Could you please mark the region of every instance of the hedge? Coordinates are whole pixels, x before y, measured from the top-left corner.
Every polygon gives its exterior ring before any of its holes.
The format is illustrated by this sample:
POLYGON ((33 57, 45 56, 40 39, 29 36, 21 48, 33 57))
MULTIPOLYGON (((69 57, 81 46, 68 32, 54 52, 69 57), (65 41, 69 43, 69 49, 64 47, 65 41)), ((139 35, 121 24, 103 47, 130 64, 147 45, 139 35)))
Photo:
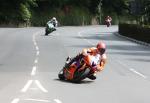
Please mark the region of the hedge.
POLYGON ((148 27, 144 26, 146 27, 134 24, 119 24, 119 34, 121 34, 121 35, 136 39, 137 40, 139 40, 145 42, 150 43, 150 27, 146 26, 148 27))

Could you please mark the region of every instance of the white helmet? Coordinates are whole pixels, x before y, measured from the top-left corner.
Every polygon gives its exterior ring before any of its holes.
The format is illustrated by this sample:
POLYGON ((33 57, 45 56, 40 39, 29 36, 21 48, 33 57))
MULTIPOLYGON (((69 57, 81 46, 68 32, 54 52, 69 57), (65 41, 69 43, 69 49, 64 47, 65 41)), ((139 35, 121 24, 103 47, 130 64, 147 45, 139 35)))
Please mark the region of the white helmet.
POLYGON ((51 18, 56 21, 56 18, 55 17, 51 18))

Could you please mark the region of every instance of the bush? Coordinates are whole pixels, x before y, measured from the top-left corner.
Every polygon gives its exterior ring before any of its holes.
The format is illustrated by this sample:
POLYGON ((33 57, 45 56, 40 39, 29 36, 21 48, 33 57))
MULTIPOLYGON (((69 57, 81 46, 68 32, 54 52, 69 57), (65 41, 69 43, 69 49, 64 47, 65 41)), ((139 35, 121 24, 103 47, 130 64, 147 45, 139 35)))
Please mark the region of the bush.
POLYGON ((119 33, 122 35, 136 39, 142 41, 149 43, 150 43, 150 27, 146 26, 147 27, 134 24, 119 24, 119 33))
POLYGON ((92 16, 91 18, 90 14, 86 9, 82 8, 75 8, 71 9, 71 10, 68 14, 64 15, 66 14, 58 16, 60 17, 60 23, 63 25, 89 25, 91 22, 92 16))

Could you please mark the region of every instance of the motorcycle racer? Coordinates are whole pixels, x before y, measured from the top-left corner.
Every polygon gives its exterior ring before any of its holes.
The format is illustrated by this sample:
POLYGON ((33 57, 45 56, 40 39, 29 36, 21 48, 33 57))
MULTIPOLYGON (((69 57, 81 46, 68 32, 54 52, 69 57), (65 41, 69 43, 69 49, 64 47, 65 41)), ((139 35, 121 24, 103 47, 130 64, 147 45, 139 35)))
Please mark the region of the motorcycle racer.
MULTIPOLYGON (((72 61, 70 62, 69 62, 68 66, 73 63, 73 62, 78 61, 82 58, 84 58, 84 60, 90 61, 86 63, 91 66, 92 70, 91 68, 88 78, 94 80, 96 79, 96 73, 102 71, 104 68, 105 62, 106 64, 106 59, 107 59, 105 51, 106 51, 106 47, 105 43, 101 42, 99 42, 96 47, 87 48, 83 49, 81 53, 74 58, 70 60, 72 61)), ((84 69, 86 65, 84 65, 78 69, 79 71, 84 69)))
POLYGON ((87 49, 83 49, 82 54, 86 57, 88 55, 92 55, 93 57, 91 61, 91 65, 93 65, 93 69, 91 69, 91 72, 88 78, 93 80, 96 79, 96 73, 102 71, 104 68, 105 62, 106 64, 106 59, 107 59, 105 51, 106 51, 106 46, 103 42, 99 42, 96 47, 92 47, 87 49))
POLYGON ((46 23, 45 34, 46 36, 50 33, 56 30, 56 29, 58 22, 54 16, 51 20, 46 23))
POLYGON ((112 18, 109 16, 107 16, 105 20, 107 27, 111 26, 111 24, 112 18))
POLYGON ((47 24, 51 23, 55 26, 53 27, 57 27, 58 23, 57 19, 55 18, 57 17, 53 17, 50 21, 47 22, 47 24))

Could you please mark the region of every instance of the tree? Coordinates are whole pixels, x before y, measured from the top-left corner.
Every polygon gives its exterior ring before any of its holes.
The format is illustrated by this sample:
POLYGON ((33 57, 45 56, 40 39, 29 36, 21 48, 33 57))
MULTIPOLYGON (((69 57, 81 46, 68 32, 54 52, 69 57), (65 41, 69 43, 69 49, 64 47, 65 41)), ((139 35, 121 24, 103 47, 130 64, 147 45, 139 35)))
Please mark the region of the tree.
POLYGON ((22 22, 26 22, 30 20, 31 16, 30 10, 30 6, 34 6, 36 5, 36 1, 34 0, 1 0, 0 3, 0 20, 1 20, 0 22, 8 23, 12 22, 10 23, 18 22, 16 23, 22 22))
POLYGON ((150 0, 134 0, 133 2, 132 0, 131 7, 131 14, 135 16, 137 19, 137 23, 140 24, 148 24, 150 21, 150 0))

